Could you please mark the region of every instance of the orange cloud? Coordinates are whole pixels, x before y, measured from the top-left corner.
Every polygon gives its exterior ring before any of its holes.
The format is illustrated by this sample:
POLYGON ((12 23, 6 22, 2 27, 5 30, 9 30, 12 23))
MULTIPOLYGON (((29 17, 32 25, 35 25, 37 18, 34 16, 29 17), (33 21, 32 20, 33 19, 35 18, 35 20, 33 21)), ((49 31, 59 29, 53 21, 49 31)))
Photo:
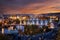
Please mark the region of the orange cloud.
POLYGON ((9 8, 9 7, 5 9, 5 12, 9 14, 9 13, 11 14, 14 13, 12 14, 16 14, 19 13, 17 14, 24 13, 28 13, 26 14, 31 13, 35 14, 39 14, 43 13, 41 14, 46 13, 51 13, 60 12, 60 0, 50 0, 52 1, 47 1, 43 3, 31 3, 27 5, 26 6, 21 8, 19 7, 15 9, 13 9, 9 8))

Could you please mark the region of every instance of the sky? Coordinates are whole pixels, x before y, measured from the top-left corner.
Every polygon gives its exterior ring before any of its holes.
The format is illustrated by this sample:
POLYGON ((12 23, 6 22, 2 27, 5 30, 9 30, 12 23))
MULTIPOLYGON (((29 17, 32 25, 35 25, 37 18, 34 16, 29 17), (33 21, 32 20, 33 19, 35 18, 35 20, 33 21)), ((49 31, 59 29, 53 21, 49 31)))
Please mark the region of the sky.
POLYGON ((60 12, 60 0, 0 0, 0 14, 3 14, 1 13, 6 14, 40 14, 53 13, 60 12))

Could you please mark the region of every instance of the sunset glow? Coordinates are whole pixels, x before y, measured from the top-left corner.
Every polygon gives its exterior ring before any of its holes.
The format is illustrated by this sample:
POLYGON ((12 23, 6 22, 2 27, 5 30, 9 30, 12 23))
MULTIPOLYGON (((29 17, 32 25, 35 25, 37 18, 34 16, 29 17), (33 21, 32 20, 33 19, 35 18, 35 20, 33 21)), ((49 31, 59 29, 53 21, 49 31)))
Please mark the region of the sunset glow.
POLYGON ((5 13, 9 14, 13 14, 11 13, 16 14, 23 14, 21 13, 26 14, 31 13, 35 14, 48 13, 53 13, 60 12, 60 0, 1 0, 0 3, 0 13, 7 14, 5 13))

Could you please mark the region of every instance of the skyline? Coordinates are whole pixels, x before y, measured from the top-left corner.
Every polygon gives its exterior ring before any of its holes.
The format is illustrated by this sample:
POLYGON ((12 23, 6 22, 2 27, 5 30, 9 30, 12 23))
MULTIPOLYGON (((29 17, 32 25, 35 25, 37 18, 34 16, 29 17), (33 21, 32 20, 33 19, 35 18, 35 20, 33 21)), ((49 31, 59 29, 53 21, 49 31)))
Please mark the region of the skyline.
POLYGON ((28 13, 26 14, 31 13, 35 14, 48 13, 53 13, 60 12, 60 0, 0 0, 0 13, 6 14, 5 13, 10 14, 14 13, 12 14, 21 13, 28 13))

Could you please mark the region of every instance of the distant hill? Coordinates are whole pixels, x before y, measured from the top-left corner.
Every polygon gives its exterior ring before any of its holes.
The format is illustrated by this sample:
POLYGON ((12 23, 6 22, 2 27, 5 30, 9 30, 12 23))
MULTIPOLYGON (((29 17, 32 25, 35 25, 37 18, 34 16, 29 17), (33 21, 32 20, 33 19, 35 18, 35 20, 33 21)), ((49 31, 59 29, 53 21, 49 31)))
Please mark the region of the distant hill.
POLYGON ((30 15, 35 16, 37 15, 38 16, 42 15, 47 16, 59 16, 60 18, 60 12, 57 13, 51 13, 39 14, 28 14, 30 13, 26 14, 0 14, 1 17, 1 15, 6 16, 16 15, 21 16, 21 15, 24 16, 32 16, 30 15))
POLYGON ((44 14, 37 14, 40 15, 51 16, 60 16, 60 13, 48 13, 44 14))

